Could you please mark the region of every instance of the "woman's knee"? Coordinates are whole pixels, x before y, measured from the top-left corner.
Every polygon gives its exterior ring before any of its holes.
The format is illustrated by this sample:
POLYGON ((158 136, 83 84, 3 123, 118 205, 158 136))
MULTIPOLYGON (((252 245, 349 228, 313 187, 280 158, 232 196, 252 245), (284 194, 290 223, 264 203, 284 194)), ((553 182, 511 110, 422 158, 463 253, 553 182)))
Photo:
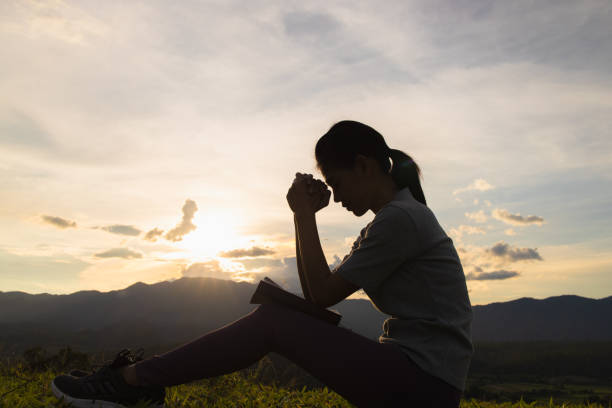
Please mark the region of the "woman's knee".
POLYGON ((278 304, 261 304, 254 310, 255 318, 259 320, 261 325, 266 327, 270 330, 280 329, 308 317, 308 316, 302 313, 278 304))
POLYGON ((274 304, 260 304, 256 307, 255 311, 258 315, 262 315, 267 316, 272 315, 276 316, 281 315, 286 313, 287 310, 288 309, 280 305, 274 304))
POLYGON ((290 310, 285 306, 281 304, 277 303, 266 303, 264 304, 260 304, 258 305, 258 309, 275 310, 290 310))

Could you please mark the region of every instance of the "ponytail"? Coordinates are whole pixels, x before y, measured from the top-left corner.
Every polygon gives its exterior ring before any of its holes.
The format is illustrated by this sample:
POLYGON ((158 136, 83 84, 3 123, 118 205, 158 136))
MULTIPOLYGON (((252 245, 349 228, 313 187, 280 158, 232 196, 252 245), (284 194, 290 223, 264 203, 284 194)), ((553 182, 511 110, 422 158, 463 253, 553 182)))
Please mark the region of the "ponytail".
POLYGON ((400 190, 408 186, 415 199, 425 205, 427 205, 420 181, 421 171, 417 164, 411 157, 400 150, 394 149, 389 149, 389 155, 393 163, 390 173, 400 190))

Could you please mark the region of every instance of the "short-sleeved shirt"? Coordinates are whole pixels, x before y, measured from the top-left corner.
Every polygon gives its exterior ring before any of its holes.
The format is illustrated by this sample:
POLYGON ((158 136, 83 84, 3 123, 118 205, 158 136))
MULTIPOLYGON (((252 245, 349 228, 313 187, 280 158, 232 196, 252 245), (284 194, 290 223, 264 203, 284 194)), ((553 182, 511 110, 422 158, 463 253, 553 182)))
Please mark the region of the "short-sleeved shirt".
POLYGON ((407 187, 398 191, 392 200, 381 208, 370 223, 362 229, 350 252, 333 271, 364 290, 376 308, 390 317, 385 320, 379 342, 396 344, 423 370, 463 391, 473 350, 471 335, 472 311, 462 265, 451 238, 446 234, 429 208, 415 199, 407 187))

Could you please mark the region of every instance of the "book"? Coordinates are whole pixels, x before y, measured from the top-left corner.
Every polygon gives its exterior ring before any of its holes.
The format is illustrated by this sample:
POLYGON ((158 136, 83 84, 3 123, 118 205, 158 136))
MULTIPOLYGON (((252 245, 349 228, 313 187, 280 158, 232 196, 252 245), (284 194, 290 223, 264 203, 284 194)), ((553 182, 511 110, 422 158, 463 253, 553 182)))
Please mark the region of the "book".
POLYGON ((336 311, 324 308, 313 303, 297 295, 285 290, 269 278, 267 277, 260 281, 250 301, 251 304, 279 304, 310 315, 314 317, 336 325, 338 325, 341 319, 341 314, 336 311))

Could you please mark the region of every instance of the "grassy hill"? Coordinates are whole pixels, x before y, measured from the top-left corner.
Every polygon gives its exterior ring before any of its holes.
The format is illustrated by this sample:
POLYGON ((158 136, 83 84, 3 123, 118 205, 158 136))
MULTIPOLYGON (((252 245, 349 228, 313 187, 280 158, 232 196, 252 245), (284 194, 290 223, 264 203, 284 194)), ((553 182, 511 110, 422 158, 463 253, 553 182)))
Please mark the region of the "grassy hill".
MULTIPOLYGON (((196 381, 191 383, 167 388, 166 403, 167 408, 198 408, 202 407, 221 408, 263 408, 276 407, 280 408, 311 407, 348 408, 354 406, 334 392, 327 389, 313 390, 296 390, 257 383, 257 379, 244 377, 239 373, 233 373, 224 376, 196 381)), ((50 371, 36 373, 14 372, 4 372, 0 374, 0 406, 16 408, 44 407, 49 408, 67 408, 69 405, 55 398, 50 389, 49 383, 58 373, 50 371), (23 379, 31 379, 27 383, 23 379), (15 391, 9 391, 17 387, 15 391)), ((570 408, 604 408, 610 406, 594 403, 555 403, 552 399, 541 403, 536 402, 528 403, 523 401, 500 403, 481 401, 471 399, 461 401, 461 408, 521 408, 525 407, 570 408)), ((133 407, 146 408, 145 403, 133 407)))
MULTIPOLYGON (((170 408, 187 407, 337 407, 354 407, 349 402, 322 384, 300 380, 302 374, 291 370, 297 366, 288 366, 281 370, 282 365, 274 364, 267 355, 254 366, 226 375, 208 379, 204 379, 177 386, 167 387, 166 406, 170 408)), ((566 378, 558 383, 542 383, 491 377, 488 382, 480 379, 475 382, 471 380, 461 405, 462 408, 514 408, 533 407, 564 408, 612 408, 612 385, 607 380, 599 383, 585 382, 585 377, 579 381, 566 378)), ((34 349, 17 360, 5 360, 0 363, 0 407, 65 407, 70 406, 54 397, 50 389, 50 382, 56 376, 73 368, 90 369, 94 366, 89 355, 65 349, 60 353, 49 357, 34 349)), ((146 404, 136 405, 143 408, 146 404)))

